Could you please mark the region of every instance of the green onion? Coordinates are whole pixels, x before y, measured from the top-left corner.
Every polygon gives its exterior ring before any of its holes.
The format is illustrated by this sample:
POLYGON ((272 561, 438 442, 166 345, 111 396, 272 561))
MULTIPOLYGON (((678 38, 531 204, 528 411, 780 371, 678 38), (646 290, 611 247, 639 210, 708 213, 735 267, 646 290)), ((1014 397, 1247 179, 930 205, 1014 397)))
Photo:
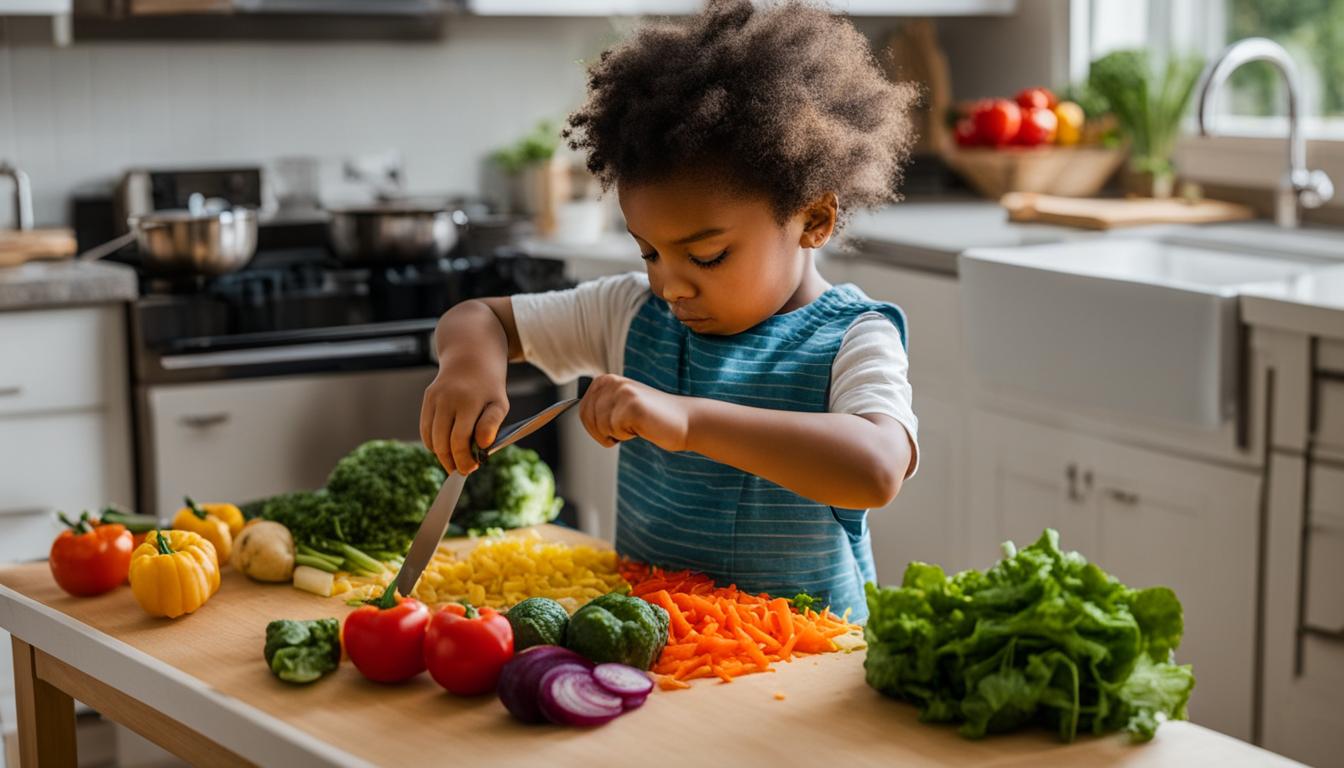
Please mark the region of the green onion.
POLYGON ((295 554, 295 563, 299 565, 304 565, 329 573, 335 573, 339 568, 326 559, 319 557, 302 553, 295 554))

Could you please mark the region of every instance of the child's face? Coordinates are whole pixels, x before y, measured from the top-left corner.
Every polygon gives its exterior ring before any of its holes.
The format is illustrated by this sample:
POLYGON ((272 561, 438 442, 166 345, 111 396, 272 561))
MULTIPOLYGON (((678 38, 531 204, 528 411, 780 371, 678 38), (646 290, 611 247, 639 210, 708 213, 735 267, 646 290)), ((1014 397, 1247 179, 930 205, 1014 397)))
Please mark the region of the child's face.
POLYGON ((800 248, 819 246, 806 214, 798 214, 781 226, 765 198, 744 195, 722 184, 707 183, 703 177, 685 176, 652 184, 620 187, 618 196, 628 227, 644 254, 652 292, 667 301, 677 318, 697 333, 724 335, 741 333, 780 311, 797 291, 812 263, 800 248))

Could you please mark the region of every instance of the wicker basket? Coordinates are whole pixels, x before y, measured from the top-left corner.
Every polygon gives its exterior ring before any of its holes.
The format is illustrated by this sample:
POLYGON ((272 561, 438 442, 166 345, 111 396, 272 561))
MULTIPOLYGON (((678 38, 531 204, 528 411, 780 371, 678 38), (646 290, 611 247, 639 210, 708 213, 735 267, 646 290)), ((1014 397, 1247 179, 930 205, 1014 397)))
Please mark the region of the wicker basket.
POLYGON ((1095 195, 1122 164, 1126 154, 1123 149, 1096 147, 1052 147, 962 148, 951 149, 942 154, 948 165, 966 180, 969 185, 982 195, 996 200, 1010 192, 1034 192, 1060 196, 1083 197, 1095 195))

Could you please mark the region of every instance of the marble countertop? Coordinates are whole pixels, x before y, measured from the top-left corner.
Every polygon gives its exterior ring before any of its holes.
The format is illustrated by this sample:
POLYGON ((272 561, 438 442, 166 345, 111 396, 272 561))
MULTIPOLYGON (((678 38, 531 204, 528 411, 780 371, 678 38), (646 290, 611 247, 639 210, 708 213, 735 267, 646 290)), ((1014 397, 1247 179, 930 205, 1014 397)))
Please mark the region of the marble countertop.
POLYGON ((36 261, 13 267, 0 268, 0 311, 29 309, 100 303, 133 301, 138 295, 138 285, 134 270, 125 265, 103 262, 52 261, 36 261))

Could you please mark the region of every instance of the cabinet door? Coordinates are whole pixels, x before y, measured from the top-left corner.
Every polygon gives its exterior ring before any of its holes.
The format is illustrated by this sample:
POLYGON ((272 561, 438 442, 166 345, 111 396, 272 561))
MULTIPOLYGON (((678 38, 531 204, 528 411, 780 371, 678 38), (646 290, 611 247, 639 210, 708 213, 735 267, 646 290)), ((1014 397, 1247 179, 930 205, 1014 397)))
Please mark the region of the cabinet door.
POLYGON ((1021 546, 1034 542, 1046 527, 1059 531, 1063 547, 1089 554, 1096 550, 1097 519, 1086 503, 1090 474, 1082 459, 1087 440, 1076 435, 983 412, 974 413, 969 437, 970 445, 971 493, 969 523, 972 565, 983 570, 1001 557, 1001 543, 1010 540, 1021 546))
POLYGON ((152 496, 157 514, 166 515, 181 506, 183 496, 244 502, 277 493, 321 487, 335 462, 364 440, 378 438, 418 440, 419 402, 435 371, 418 368, 387 372, 344 375, 294 377, 156 388, 147 397, 152 438, 152 496))
POLYGON ((870 510, 869 521, 879 584, 899 585, 908 562, 914 560, 936 563, 950 571, 964 569, 970 565, 965 545, 964 494, 965 416, 957 405, 935 397, 921 396, 917 404, 920 426, 920 463, 918 474, 904 485, 898 497, 886 507, 870 510))
POLYGON ((1189 709, 1193 721, 1244 740, 1251 739, 1254 684, 1259 487, 1259 475, 1100 442, 1089 450, 1089 463, 1096 467, 1096 485, 1092 495, 1098 521, 1098 547, 1090 556, 1109 572, 1131 587, 1171 586, 1183 604, 1185 630, 1177 661, 1193 664, 1198 681, 1189 709))

